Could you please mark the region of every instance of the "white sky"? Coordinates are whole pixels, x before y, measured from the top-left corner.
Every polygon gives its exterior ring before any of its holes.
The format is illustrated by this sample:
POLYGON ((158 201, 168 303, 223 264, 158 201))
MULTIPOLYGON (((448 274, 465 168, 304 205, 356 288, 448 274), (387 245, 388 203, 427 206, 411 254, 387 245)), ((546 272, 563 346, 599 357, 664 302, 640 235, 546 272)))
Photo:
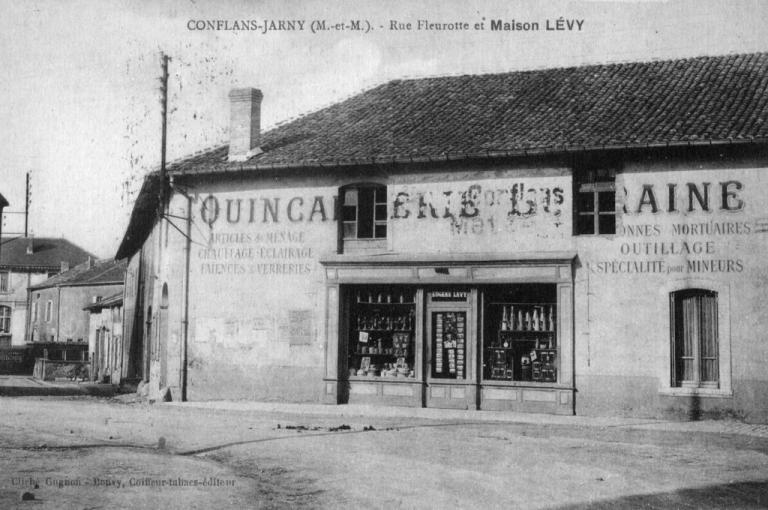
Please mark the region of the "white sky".
MULTIPOLYGON (((143 173, 159 164, 159 50, 170 54, 169 160, 224 142, 228 127, 227 91, 236 86, 254 86, 263 90, 262 122, 265 127, 342 99, 393 78, 492 72, 569 65, 768 50, 768 1, 565 1, 555 2, 493 1, 211 1, 30 1, 0 0, 4 22, 0 37, 0 191, 11 204, 9 211, 23 211, 25 172, 32 171, 31 232, 37 236, 62 236, 103 257, 115 255, 132 204, 124 185, 134 192, 143 173), (188 20, 285 19, 342 21, 353 19, 368 20, 375 27, 371 33, 335 32, 286 32, 188 31, 188 20), (582 32, 490 32, 489 19, 553 22, 559 17, 585 19, 582 32), (390 20, 443 22, 466 21, 472 26, 484 18, 486 30, 461 32, 395 32, 387 30, 390 20)), ((21 215, 5 215, 3 233, 24 230, 21 215)))

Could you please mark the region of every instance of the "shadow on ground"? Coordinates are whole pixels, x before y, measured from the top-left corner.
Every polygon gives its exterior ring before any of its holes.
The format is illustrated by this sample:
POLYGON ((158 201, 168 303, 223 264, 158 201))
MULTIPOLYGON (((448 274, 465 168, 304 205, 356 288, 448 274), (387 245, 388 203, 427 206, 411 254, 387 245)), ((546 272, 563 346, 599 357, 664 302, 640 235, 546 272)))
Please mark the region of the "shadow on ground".
POLYGON ((760 481, 740 482, 712 485, 697 488, 683 489, 659 493, 629 496, 580 504, 554 507, 550 510, 611 509, 676 509, 684 510, 713 509, 768 509, 768 479, 760 481))

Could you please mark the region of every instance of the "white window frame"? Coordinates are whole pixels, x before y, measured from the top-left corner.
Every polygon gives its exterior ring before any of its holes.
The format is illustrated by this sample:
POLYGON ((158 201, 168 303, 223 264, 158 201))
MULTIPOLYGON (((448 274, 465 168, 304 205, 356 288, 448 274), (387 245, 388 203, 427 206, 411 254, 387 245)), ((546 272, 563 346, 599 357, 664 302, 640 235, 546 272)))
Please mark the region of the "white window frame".
POLYGON ((664 355, 659 356, 659 362, 657 366, 657 375, 659 382, 659 393, 663 395, 674 396, 732 397, 731 333, 730 328, 730 287, 728 283, 706 279, 695 278, 684 280, 673 280, 668 282, 658 290, 657 304, 665 310, 659 310, 657 316, 662 318, 660 326, 665 333, 664 350, 664 355), (670 294, 679 290, 701 289, 716 292, 718 297, 717 317, 718 323, 718 359, 719 387, 672 386, 673 375, 671 371, 674 366, 671 326, 670 294))

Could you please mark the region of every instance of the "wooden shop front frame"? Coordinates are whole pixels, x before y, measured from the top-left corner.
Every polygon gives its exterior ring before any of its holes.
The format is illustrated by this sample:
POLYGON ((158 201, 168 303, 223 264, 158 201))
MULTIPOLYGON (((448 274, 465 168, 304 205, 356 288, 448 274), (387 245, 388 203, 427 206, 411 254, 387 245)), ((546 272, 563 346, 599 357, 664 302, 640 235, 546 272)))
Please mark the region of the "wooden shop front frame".
MULTIPOLYGON (((537 252, 503 256, 496 254, 396 255, 335 255, 322 259, 326 280, 326 326, 324 402, 337 404, 354 403, 574 414, 573 264, 575 252, 537 252), (514 299, 514 291, 529 288, 545 288, 553 298, 542 307, 531 300, 530 307, 537 314, 535 331, 530 315, 522 324, 516 319, 522 310, 513 308, 516 318, 500 326, 499 299, 514 299), (527 329, 527 334, 517 334, 531 355, 509 354, 508 373, 489 369, 490 355, 502 349, 500 342, 516 336, 514 328, 527 329), (413 337, 404 363, 397 354, 403 354, 403 336, 393 343, 388 339, 404 322, 399 307, 413 310, 412 323, 404 330, 413 337), (537 356, 547 362, 546 378, 541 376, 541 361, 537 380, 525 379, 520 372, 521 358, 537 356), (361 366, 357 359, 371 358, 361 366), (372 332, 370 337, 359 334, 368 330, 372 332), (367 345, 368 338, 375 338, 371 345, 367 345), (399 365, 408 365, 408 373, 399 365), (437 371, 438 363, 445 372, 437 371)), ((506 301, 501 305, 508 316, 509 309, 506 301)))

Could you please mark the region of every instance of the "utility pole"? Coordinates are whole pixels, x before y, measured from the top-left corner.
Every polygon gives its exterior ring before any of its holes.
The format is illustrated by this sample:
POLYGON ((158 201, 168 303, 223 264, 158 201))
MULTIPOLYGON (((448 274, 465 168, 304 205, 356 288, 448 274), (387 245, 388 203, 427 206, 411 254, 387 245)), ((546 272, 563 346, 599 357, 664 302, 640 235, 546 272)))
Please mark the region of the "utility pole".
POLYGON ((161 147, 160 178, 160 192, 159 196, 160 200, 158 215, 158 219, 161 219, 163 215, 162 211, 164 207, 165 200, 166 164, 167 121, 168 85, 168 63, 170 58, 161 51, 162 76, 159 78, 161 83, 160 92, 161 90, 161 108, 162 124, 161 147))
MULTIPOLYGON (((23 234, 25 238, 29 236, 29 214, 31 199, 31 187, 30 172, 26 172, 26 182, 25 207, 24 211, 6 211, 5 214, 17 215, 22 214, 24 215, 24 227, 23 234)), ((21 235, 21 232, 15 231, 17 232, 6 232, 6 235, 21 235)), ((9 204, 6 203, 5 206, 0 207, 0 210, 9 204)), ((13 225, 16 225, 15 220, 13 225)))
POLYGON ((25 205, 25 209, 24 232, 24 238, 28 237, 28 223, 29 215, 30 193, 30 174, 28 171, 26 174, 26 186, 25 205))
POLYGON ((2 245, 2 241, 1 243, 2 235, 2 225, 3 209, 9 205, 9 204, 2 194, 0 194, 0 248, 2 245))

